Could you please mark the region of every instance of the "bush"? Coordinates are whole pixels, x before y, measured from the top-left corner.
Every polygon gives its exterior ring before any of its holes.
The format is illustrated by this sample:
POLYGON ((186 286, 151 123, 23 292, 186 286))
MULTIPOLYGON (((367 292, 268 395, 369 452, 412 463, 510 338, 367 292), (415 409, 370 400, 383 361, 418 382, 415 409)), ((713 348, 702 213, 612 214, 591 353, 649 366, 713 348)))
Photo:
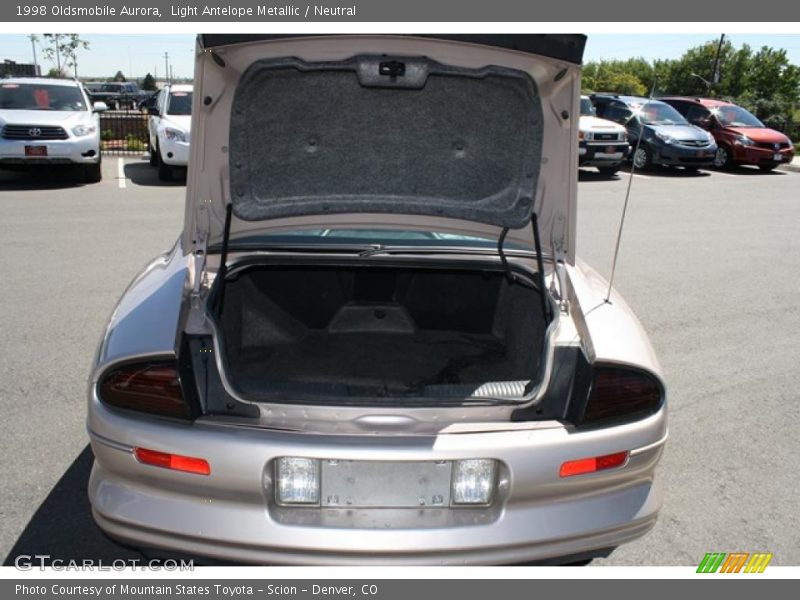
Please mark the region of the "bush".
POLYGON ((129 134, 126 138, 126 150, 131 151, 144 151, 146 148, 146 143, 132 134, 129 134))
POLYGON ((113 131, 109 129, 106 129, 101 131, 101 140, 108 141, 112 139, 113 139, 113 131))

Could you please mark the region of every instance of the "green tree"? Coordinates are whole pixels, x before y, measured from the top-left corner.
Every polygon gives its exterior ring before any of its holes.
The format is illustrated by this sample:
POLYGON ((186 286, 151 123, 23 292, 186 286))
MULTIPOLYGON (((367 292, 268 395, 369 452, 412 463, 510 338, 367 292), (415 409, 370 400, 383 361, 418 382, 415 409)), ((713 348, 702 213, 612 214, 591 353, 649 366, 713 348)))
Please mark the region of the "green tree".
POLYGON ((118 82, 126 82, 127 80, 121 70, 118 70, 115 75, 113 79, 113 81, 118 82))
POLYGON ((584 66, 582 77, 583 81, 583 89, 586 93, 593 92, 615 92, 623 94, 640 95, 647 93, 647 87, 637 76, 629 70, 631 65, 627 65, 622 61, 601 61, 597 63, 589 63, 584 66))
POLYGON ((155 91, 157 88, 155 79, 152 74, 148 72, 143 79, 141 85, 141 89, 149 91, 155 91))
POLYGON ((763 120, 782 126, 796 118, 795 113, 800 103, 800 67, 790 63, 785 50, 765 46, 756 51, 746 44, 736 49, 729 39, 720 46, 718 40, 713 39, 689 49, 678 59, 648 61, 641 58, 593 62, 585 65, 583 71, 583 91, 588 92, 604 91, 640 95, 648 94, 655 83, 656 95, 708 96, 725 98, 743 106, 763 120))
POLYGON ((44 34, 44 41, 46 45, 43 50, 44 56, 50 61, 55 63, 55 69, 62 77, 67 76, 68 69, 72 69, 75 77, 77 78, 78 57, 78 51, 89 49, 89 42, 80 38, 78 34, 44 34))

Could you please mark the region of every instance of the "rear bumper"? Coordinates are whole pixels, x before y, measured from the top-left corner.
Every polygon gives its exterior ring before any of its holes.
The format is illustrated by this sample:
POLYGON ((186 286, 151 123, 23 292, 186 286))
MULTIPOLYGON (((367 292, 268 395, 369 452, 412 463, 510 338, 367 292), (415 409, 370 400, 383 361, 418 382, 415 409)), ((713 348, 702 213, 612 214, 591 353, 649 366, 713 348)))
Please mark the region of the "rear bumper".
POLYGON ((612 142, 604 143, 599 142, 595 143, 587 143, 583 141, 579 143, 579 166, 611 167, 621 164, 629 155, 631 146, 627 143, 612 142))
POLYGON ((489 564, 543 560, 613 547, 643 535, 654 525, 662 500, 654 478, 654 470, 666 438, 666 410, 636 423, 579 433, 558 427, 523 430, 427 436, 341 436, 278 432, 198 422, 189 426, 128 417, 111 411, 92 400, 88 424, 96 459, 88 489, 96 522, 109 536, 131 545, 247 563, 314 564, 489 564), (285 455, 358 460, 450 460, 462 458, 495 458, 502 464, 496 501, 487 508, 370 509, 358 508, 288 508, 275 505, 271 477, 272 460, 285 455), (139 464, 131 453, 133 445, 208 459, 212 475, 200 476, 139 464), (563 461, 631 449, 627 464, 607 472, 561 479, 557 471, 563 461))

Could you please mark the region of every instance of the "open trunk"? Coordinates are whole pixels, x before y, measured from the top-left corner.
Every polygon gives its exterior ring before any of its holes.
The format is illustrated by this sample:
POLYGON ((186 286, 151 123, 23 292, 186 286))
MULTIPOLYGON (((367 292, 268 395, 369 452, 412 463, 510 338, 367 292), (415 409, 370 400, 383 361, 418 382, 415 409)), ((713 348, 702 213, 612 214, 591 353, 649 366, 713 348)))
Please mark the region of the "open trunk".
POLYGON ((538 291, 527 283, 510 281, 502 270, 392 266, 257 266, 242 267, 228 275, 222 312, 216 314, 228 378, 243 396, 252 400, 266 400, 284 396, 291 398, 402 398, 516 398, 526 395, 538 381, 545 344, 546 321, 538 291))

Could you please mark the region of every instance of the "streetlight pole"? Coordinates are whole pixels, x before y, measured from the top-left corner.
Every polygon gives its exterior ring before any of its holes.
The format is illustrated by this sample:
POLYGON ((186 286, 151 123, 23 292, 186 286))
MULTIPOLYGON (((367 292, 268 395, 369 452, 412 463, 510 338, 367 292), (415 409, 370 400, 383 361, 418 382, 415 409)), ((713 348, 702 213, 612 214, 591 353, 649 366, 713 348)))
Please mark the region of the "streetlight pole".
POLYGON ((38 66, 37 54, 36 49, 36 42, 38 38, 34 33, 29 36, 31 42, 33 55, 34 70, 37 75, 40 74, 38 66))
POLYGON ((710 94, 713 83, 709 81, 703 77, 695 73, 691 73, 690 76, 698 79, 704 83, 706 87, 706 94, 710 94))
MULTIPOLYGON (((712 75, 710 80, 715 84, 719 83, 720 78, 719 73, 719 63, 721 52, 722 47, 724 42, 725 34, 721 34, 719 42, 717 46, 716 54, 714 62, 712 75)), ((710 91, 710 85, 709 87, 709 93, 710 91)))

